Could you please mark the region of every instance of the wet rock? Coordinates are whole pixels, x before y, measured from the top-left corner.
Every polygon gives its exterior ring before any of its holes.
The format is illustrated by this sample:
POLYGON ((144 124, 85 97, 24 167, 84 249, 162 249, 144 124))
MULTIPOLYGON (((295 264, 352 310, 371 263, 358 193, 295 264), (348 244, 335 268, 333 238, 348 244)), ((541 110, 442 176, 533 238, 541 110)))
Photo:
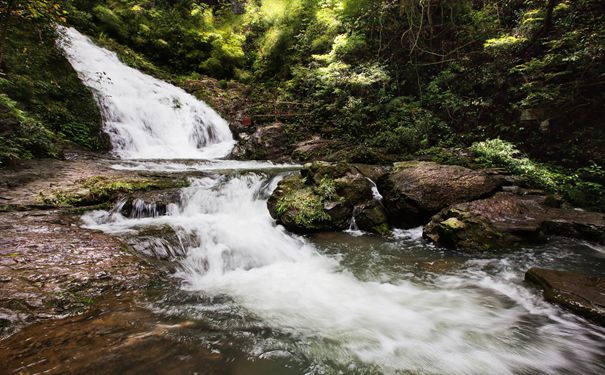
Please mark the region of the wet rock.
POLYGON ((248 137, 240 137, 240 141, 233 150, 232 157, 242 160, 247 159, 261 160, 284 161, 288 159, 287 155, 289 150, 282 123, 277 122, 272 124, 260 127, 248 137))
POLYGON ((393 171, 379 180, 378 186, 384 197, 384 201, 389 217, 393 224, 408 228, 424 224, 433 215, 442 209, 453 204, 477 199, 488 196, 499 190, 504 183, 504 178, 484 170, 472 170, 464 167, 451 165, 442 165, 432 162, 411 161, 395 163, 393 171))
POLYGON ((135 218, 154 217, 166 215, 168 209, 171 204, 178 204, 180 201, 180 189, 168 189, 166 190, 159 190, 143 192, 137 192, 132 194, 127 197, 121 206, 120 211, 123 216, 131 218, 135 218))
POLYGON ((605 278, 593 277, 578 273, 545 269, 533 267, 526 272, 525 276, 525 280, 539 286, 544 292, 544 298, 548 301, 562 306, 572 311, 577 314, 592 320, 600 324, 605 325, 605 278))
POLYGON ((304 232, 320 230, 343 230, 350 227, 354 214, 359 229, 379 233, 385 233, 389 231, 389 226, 386 219, 386 213, 380 202, 375 199, 373 192, 373 183, 354 165, 343 163, 314 162, 305 165, 300 173, 291 175, 283 179, 268 200, 268 208, 273 218, 290 230, 297 232, 304 232))
POLYGON ((0 213, 0 220, 3 224, 3 229, 0 233, 0 273, 2 277, 2 287, 0 287, 0 316, 7 322, 4 327, 0 326, 0 336, 10 334, 22 326, 41 319, 80 313, 92 304, 99 296, 144 288, 152 279, 157 270, 153 270, 137 256, 130 253, 122 242, 106 234, 81 228, 77 225, 78 218, 63 215, 57 211, 24 212, 0 213))
POLYGON ((545 242, 548 235, 558 235, 578 238, 605 244, 605 215, 601 213, 579 211, 574 209, 553 207, 548 197, 537 195, 518 195, 500 191, 490 198, 453 205, 434 216, 424 228, 424 237, 441 244, 452 247, 476 251, 508 248, 526 244, 545 242))

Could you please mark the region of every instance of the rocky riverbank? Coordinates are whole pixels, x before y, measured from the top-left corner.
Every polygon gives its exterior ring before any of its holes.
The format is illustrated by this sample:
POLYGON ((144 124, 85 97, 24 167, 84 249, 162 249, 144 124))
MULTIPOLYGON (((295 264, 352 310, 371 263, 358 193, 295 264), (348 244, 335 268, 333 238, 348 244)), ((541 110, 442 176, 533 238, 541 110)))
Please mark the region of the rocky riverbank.
MULTIPOLYGON (((179 202, 179 187, 187 185, 187 176, 200 176, 202 172, 171 173, 117 170, 111 167, 115 160, 99 158, 96 154, 68 153, 69 160, 42 160, 21 162, 13 167, 0 169, 0 218, 2 225, 0 236, 0 264, 2 289, 0 293, 0 325, 3 337, 35 321, 81 314, 102 299, 135 290, 141 290, 163 278, 163 272, 141 255, 144 251, 131 250, 128 243, 113 236, 81 227, 80 215, 84 211, 100 207, 108 208, 118 201, 120 214, 131 218, 164 215, 170 204, 179 202)), ((277 222, 293 232, 304 232, 357 229, 382 235, 391 233, 391 229, 424 225, 424 238, 445 247, 468 253, 508 249, 545 241, 552 235, 562 235, 602 243, 605 226, 603 214, 576 210, 559 198, 534 190, 517 187, 515 178, 495 170, 476 169, 413 160, 386 166, 361 164, 314 162, 287 176, 280 182, 268 201, 268 209, 277 222)))
POLYGON ((343 230, 355 223, 362 230, 383 234, 392 227, 409 228, 424 225, 424 237, 441 245, 465 251, 497 250, 545 241, 549 235, 568 236, 598 243, 605 243, 605 214, 573 208, 559 197, 536 190, 521 188, 515 185, 516 178, 491 169, 473 169, 452 165, 443 165, 432 162, 411 161, 395 163, 391 166, 373 166, 357 164, 317 162, 306 164, 298 174, 292 174, 281 181, 268 202, 269 211, 276 220, 292 231, 305 232, 321 230, 343 230))
MULTIPOLYGON (((107 207, 121 197, 133 197, 126 200, 123 209, 128 216, 137 212, 132 203, 138 199, 142 202, 157 189, 174 192, 174 188, 186 184, 184 177, 170 177, 156 173, 142 173, 115 170, 110 167, 112 161, 93 154, 79 153, 69 155, 71 160, 41 160, 20 162, 11 168, 0 169, 0 293, 0 336, 9 335, 24 326, 37 321, 80 314, 90 308, 97 300, 135 290, 141 290, 163 278, 164 274, 122 241, 113 236, 81 227, 80 215, 83 211, 99 207, 107 207)), ((155 207, 162 209, 161 203, 155 207)))
MULTIPOLYGON (((546 194, 539 190, 523 188, 516 185, 517 179, 500 171, 487 169, 473 169, 430 162, 410 161, 383 167, 342 163, 315 162, 306 164, 301 171, 283 179, 268 201, 268 208, 272 216, 289 230, 302 233, 327 230, 359 229, 369 232, 384 234, 390 232, 390 228, 408 228, 423 225, 423 237, 450 251, 459 251, 467 254, 506 251, 548 241, 549 236, 566 236, 601 244, 605 243, 605 214, 576 209, 557 196, 546 194)), ((573 274, 572 280, 583 280, 581 285, 590 285, 590 300, 583 294, 560 291, 562 284, 531 276, 537 273, 530 271, 527 278, 545 288, 545 298, 598 322, 604 322, 605 311, 598 295, 605 292, 604 283, 583 275, 573 274)), ((565 282, 563 289, 568 291, 570 283, 565 282)), ((560 275, 554 271, 545 272, 549 275, 560 275)))

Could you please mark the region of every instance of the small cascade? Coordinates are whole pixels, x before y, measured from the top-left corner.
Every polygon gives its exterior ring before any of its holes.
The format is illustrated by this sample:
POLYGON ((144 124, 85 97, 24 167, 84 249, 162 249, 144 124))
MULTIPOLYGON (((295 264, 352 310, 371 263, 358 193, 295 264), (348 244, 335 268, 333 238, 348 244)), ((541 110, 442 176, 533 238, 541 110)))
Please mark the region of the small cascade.
POLYGON ((122 63, 115 53, 95 45, 89 38, 79 33, 76 29, 58 26, 62 38, 58 44, 78 74, 83 83, 91 89, 103 115, 105 131, 110 135, 115 156, 125 159, 211 159, 223 157, 229 154, 235 143, 227 123, 210 107, 179 88, 145 74, 122 63))
POLYGON ((365 178, 371 183, 372 189, 372 193, 374 200, 378 201, 382 206, 383 197, 380 193, 378 189, 377 185, 373 180, 368 177, 365 178))
POLYGON ((358 213, 358 209, 359 208, 355 207, 352 214, 351 218, 349 222, 349 227, 344 232, 349 234, 353 236, 361 236, 365 233, 364 232, 360 230, 356 222, 356 217, 358 213))
POLYGON ((132 209, 129 216, 131 218, 136 218, 155 217, 166 214, 165 208, 162 212, 158 209, 156 202, 152 202, 148 203, 140 199, 135 199, 132 203, 132 209))

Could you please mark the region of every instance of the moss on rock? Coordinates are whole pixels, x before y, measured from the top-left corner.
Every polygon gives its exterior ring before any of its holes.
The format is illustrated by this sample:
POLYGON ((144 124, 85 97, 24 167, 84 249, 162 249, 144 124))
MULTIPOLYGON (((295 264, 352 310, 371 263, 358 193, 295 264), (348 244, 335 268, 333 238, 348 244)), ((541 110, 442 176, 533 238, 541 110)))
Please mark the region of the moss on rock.
POLYGON ((138 191, 158 190, 176 188, 188 186, 187 180, 183 179, 170 179, 150 178, 123 180, 111 180, 102 176, 95 176, 78 181, 74 187, 67 189, 58 189, 53 191, 47 195, 40 193, 40 201, 47 205, 57 207, 72 207, 96 205, 116 200, 119 196, 138 191))

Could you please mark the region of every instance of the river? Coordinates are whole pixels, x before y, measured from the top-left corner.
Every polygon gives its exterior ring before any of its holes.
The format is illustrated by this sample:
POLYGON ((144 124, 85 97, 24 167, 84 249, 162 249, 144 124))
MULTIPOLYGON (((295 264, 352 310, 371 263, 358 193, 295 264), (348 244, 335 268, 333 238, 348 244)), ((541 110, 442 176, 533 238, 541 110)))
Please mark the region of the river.
MULTIPOLYGON (((173 172, 198 171, 204 176, 191 178, 191 185, 180 192, 180 199, 169 207, 167 215, 159 216, 143 206, 138 217, 123 217, 117 205, 113 210, 87 212, 82 218, 84 226, 121 236, 145 256, 169 264, 176 287, 165 289, 145 306, 152 316, 171 321, 178 329, 171 333, 173 340, 155 347, 172 353, 172 345, 188 343, 177 356, 193 356, 198 345, 220 355, 224 369, 234 369, 234 363, 243 363, 235 373, 352 374, 529 374, 540 373, 599 374, 605 371, 605 330, 543 301, 539 292, 523 282, 523 273, 531 266, 560 267, 603 275, 605 249, 576 241, 555 238, 550 244, 508 253, 472 257, 433 246, 421 239, 421 229, 397 230, 385 237, 361 233, 321 233, 304 236, 294 235, 275 223, 266 209, 266 200, 283 175, 297 170, 297 165, 277 165, 270 162, 241 162, 222 160, 235 145, 226 121, 206 105, 180 89, 123 65, 114 54, 97 46, 74 29, 62 29, 65 36, 61 46, 84 83, 91 88, 103 113, 106 131, 110 134, 116 158, 115 169, 173 172)), ((177 361, 173 358, 155 364, 156 371, 169 373, 177 361)), ((124 370, 141 369, 123 358, 124 370)))

